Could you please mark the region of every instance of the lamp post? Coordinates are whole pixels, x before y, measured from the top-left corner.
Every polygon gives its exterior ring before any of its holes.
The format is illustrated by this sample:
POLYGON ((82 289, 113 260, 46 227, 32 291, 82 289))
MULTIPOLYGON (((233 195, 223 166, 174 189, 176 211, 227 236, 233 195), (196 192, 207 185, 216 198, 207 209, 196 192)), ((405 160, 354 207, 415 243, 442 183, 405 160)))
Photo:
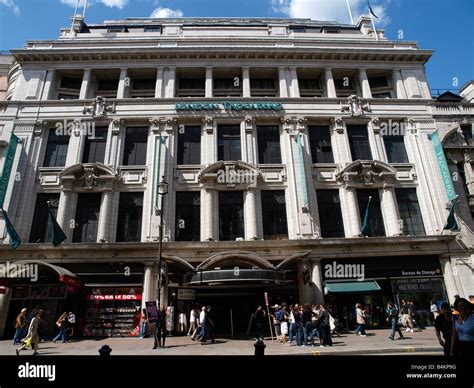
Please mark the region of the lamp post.
POLYGON ((164 175, 158 185, 158 194, 161 198, 159 216, 160 214, 159 235, 159 250, 158 273, 158 288, 157 293, 158 311, 161 307, 161 298, 162 276, 162 254, 163 232, 163 205, 164 197, 168 192, 168 183, 164 179, 164 175))

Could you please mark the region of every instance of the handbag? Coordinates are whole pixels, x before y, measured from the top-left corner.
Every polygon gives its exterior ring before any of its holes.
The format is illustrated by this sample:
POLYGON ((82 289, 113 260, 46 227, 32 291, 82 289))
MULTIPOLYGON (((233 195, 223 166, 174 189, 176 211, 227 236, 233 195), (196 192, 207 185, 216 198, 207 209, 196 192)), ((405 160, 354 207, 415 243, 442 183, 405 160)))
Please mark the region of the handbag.
POLYGON ((25 342, 25 343, 27 347, 27 348, 31 348, 31 337, 28 337, 25 342))

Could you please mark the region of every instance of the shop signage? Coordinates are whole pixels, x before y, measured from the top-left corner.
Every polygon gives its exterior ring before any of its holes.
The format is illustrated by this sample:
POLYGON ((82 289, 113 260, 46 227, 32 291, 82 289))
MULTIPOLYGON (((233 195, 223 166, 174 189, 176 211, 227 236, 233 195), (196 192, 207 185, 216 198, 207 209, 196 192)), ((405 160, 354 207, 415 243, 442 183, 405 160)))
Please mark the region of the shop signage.
POLYGON ((142 298, 141 294, 99 294, 97 295, 93 294, 87 296, 88 301, 89 300, 118 300, 122 301, 133 300, 141 300, 142 298))
POLYGON ((82 283, 80 279, 67 275, 60 275, 59 280, 63 283, 69 286, 76 288, 80 288, 82 285, 82 283))
POLYGON ((158 311, 156 303, 156 301, 147 301, 149 302, 145 302, 145 303, 147 314, 148 319, 150 323, 157 323, 158 321, 158 311))
POLYGON ((218 110, 235 111, 257 111, 261 110, 272 111, 282 111, 284 106, 280 103, 258 102, 231 102, 225 101, 220 103, 195 102, 177 103, 176 108, 177 111, 188 111, 192 110, 199 111, 214 111, 218 110))
POLYGON ((178 300, 195 300, 196 298, 196 291, 193 289, 178 289, 178 300))

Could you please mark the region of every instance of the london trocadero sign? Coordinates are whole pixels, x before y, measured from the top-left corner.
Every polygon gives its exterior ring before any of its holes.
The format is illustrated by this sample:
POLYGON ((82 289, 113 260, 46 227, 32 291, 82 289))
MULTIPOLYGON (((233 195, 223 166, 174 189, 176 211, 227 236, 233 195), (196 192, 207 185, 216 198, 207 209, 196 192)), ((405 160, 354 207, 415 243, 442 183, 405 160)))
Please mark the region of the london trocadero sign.
POLYGON ((226 101, 219 103, 197 102, 176 103, 176 111, 188 111, 192 110, 199 111, 210 111, 221 110, 223 109, 227 111, 245 111, 243 110, 252 111, 258 111, 262 110, 269 111, 280 111, 284 109, 281 103, 257 102, 231 102, 226 101))

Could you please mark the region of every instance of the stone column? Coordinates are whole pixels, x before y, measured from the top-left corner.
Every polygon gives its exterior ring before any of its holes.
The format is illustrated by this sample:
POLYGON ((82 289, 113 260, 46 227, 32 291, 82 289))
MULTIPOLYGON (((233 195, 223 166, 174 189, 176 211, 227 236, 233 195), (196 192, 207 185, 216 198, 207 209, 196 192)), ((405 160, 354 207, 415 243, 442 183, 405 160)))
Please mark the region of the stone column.
POLYGON ((166 78, 165 94, 164 98, 173 98, 175 97, 175 93, 176 73, 176 68, 174 67, 168 67, 167 70, 165 80, 166 78))
POLYGON ((300 304, 303 305, 311 302, 311 270, 309 262, 301 262, 301 261, 297 263, 297 277, 298 281, 299 301, 300 304))
POLYGON ((347 187, 340 190, 340 194, 344 194, 341 197, 341 202, 343 217, 345 228, 347 238, 354 237, 358 237, 361 233, 361 227, 359 210, 356 189, 351 187, 347 187))
POLYGON ((152 301, 156 301, 157 295, 157 276, 154 270, 155 263, 144 263, 144 281, 143 285, 142 304, 142 308, 145 308, 145 302, 152 301))
POLYGON ((71 137, 70 135, 65 166, 71 166, 82 162, 83 151, 85 142, 86 133, 81 128, 83 124, 79 121, 74 122, 77 128, 72 131, 71 137))
POLYGON ((362 92, 362 97, 365 98, 372 98, 371 90, 366 71, 366 69, 360 67, 359 72, 359 79, 360 85, 362 92))
POLYGON ((0 338, 3 338, 4 334, 4 330, 6 326, 7 322, 7 318, 9 306, 10 305, 11 293, 11 288, 7 288, 5 294, 0 294, 0 338))
POLYGON ((208 241, 217 240, 217 237, 215 233, 216 226, 215 223, 215 218, 214 214, 217 210, 218 202, 216 198, 218 194, 214 188, 206 188, 201 191, 201 209, 203 216, 201 216, 201 241, 208 241))
POLYGON ((313 296, 311 303, 320 304, 324 303, 323 279, 322 275, 321 262, 321 258, 313 258, 311 261, 311 280, 313 284, 314 291, 313 296))
POLYGON ((52 98, 52 94, 55 88, 54 87, 55 83, 54 82, 55 69, 50 69, 48 70, 47 70, 44 83, 44 87, 42 95, 40 98, 42 100, 47 100, 52 98))
POLYGON ((206 69, 205 89, 205 96, 206 98, 210 98, 213 97, 213 67, 211 66, 207 66, 206 69))
POLYGON ((72 190, 64 189, 61 191, 59 203, 57 213, 57 221, 60 226, 65 233, 69 236, 71 235, 70 231, 72 230, 70 225, 72 206, 72 198, 74 194, 72 190))
POLYGON ((278 68, 279 76, 279 86, 280 96, 281 98, 285 98, 288 97, 288 89, 286 77, 286 71, 285 67, 280 67, 278 68))
POLYGON ((119 119, 115 119, 110 123, 108 133, 106 149, 105 156, 105 164, 116 168, 120 165, 122 157, 121 152, 122 154, 124 135, 124 131, 120 131, 123 124, 123 121, 119 119))
POLYGON ((454 295, 459 295, 459 291, 457 287, 452 268, 451 263, 451 257, 439 257, 440 262, 447 293, 448 295, 449 302, 452 303, 454 302, 454 295))
POLYGON ((255 240, 259 239, 257 227, 256 197, 256 188, 250 188, 246 191, 245 198, 245 230, 246 240, 255 240))
POLYGON ((129 90, 128 69, 126 68, 121 68, 119 82, 118 86, 117 97, 118 99, 127 98, 129 95, 129 90))
POLYGON ((157 70, 157 75, 155 89, 155 98, 162 98, 163 96, 163 83, 164 79, 163 78, 164 74, 163 67, 158 67, 157 70))
POLYGON ((401 99, 407 99, 407 92, 406 92, 401 72, 402 71, 398 69, 394 69, 392 77, 393 85, 394 92, 396 93, 396 98, 401 99))
POLYGON ((111 208, 113 192, 112 190, 107 190, 103 192, 100 211, 99 220, 98 238, 98 242, 110 242, 109 229, 111 214, 111 208))
POLYGON ((382 192, 381 204, 384 217, 385 225, 387 236, 397 236, 401 234, 403 230, 400 227, 399 220, 399 216, 398 212, 396 199, 395 190, 393 186, 387 186, 381 190, 382 192))
POLYGON ((327 97, 330 98, 336 98, 337 96, 336 92, 335 85, 331 68, 325 68, 325 73, 324 71, 325 77, 325 81, 327 97))
POLYGON ((243 68, 242 66, 242 77, 243 93, 243 97, 251 97, 250 78, 250 70, 248 66, 244 66, 243 68))
POLYGON ((92 79, 93 81, 92 74, 92 70, 90 69, 85 69, 84 71, 83 78, 80 91, 79 99, 87 99, 92 97, 92 85, 92 79))
POLYGON ((290 88, 290 96, 294 98, 299 98, 300 96, 299 88, 297 71, 297 67, 291 67, 290 70, 290 77, 291 81, 290 88))

